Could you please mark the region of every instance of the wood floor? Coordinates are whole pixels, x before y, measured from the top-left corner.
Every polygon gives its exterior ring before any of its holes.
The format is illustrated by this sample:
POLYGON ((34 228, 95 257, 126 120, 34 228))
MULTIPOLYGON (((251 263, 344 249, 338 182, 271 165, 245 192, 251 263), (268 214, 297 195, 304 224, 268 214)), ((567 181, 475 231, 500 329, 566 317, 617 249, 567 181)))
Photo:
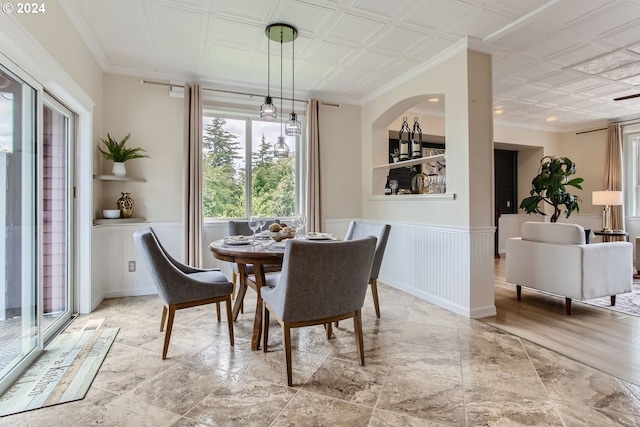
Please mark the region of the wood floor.
POLYGON ((566 316, 563 297, 554 296, 522 287, 522 301, 517 301, 515 285, 505 283, 506 269, 506 262, 504 256, 495 262, 495 298, 497 315, 479 320, 557 352, 563 355, 640 386, 640 317, 632 316, 574 301, 572 307, 572 315, 566 316))

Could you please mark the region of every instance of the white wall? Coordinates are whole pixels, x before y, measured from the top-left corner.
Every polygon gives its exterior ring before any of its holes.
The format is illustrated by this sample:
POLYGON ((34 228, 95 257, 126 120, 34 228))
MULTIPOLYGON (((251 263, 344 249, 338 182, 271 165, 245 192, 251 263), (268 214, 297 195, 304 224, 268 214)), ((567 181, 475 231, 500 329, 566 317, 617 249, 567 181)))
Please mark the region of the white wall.
POLYGON ((361 208, 359 195, 362 186, 360 156, 360 143, 361 137, 360 120, 361 110, 359 106, 343 105, 339 108, 327 105, 321 105, 319 113, 320 117, 321 177, 321 196, 322 216, 326 227, 328 219, 341 218, 360 217, 361 208))
MULTIPOLYGON (((104 125, 105 131, 102 139, 108 133, 118 140, 131 133, 128 145, 143 147, 150 158, 136 159, 126 162, 127 175, 145 178, 147 183, 96 182, 102 189, 102 197, 96 205, 94 214, 99 215, 102 209, 115 209, 117 200, 123 191, 130 191, 135 202, 134 217, 143 217, 152 222, 173 221, 181 221, 182 209, 183 162, 183 136, 183 98, 169 97, 169 88, 165 86, 140 84, 136 78, 110 74, 105 74, 104 125)), ((113 163, 100 157, 100 163, 96 170, 96 174, 110 174, 113 163)), ((98 139, 96 146, 102 144, 98 139)))

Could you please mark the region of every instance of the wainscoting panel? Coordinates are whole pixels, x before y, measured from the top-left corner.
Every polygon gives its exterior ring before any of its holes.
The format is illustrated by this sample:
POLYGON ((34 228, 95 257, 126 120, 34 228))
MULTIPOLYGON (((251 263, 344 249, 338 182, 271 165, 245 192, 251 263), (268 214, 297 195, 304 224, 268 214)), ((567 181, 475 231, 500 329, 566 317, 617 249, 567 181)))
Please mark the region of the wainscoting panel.
MULTIPOLYGON (((379 281, 413 295, 462 315, 475 318, 489 316, 495 314, 494 296, 493 261, 494 230, 492 227, 473 229, 416 224, 388 222, 392 227, 381 269, 379 281)), ((326 221, 327 231, 341 237, 337 230, 346 230, 350 220, 333 219, 326 221)))
MULTIPOLYGON (((386 284, 467 317, 478 318, 495 314, 493 283, 493 249, 494 233, 492 227, 472 229, 391 222, 392 227, 382 266, 379 280, 386 284)), ((94 308, 105 298, 155 294, 156 290, 132 237, 133 233, 141 227, 152 226, 163 244, 174 257, 181 260, 181 223, 142 223, 93 226, 92 300, 94 308), (128 261, 136 261, 136 272, 128 272, 128 261)), ((208 249, 208 244, 227 235, 228 229, 227 222, 213 222, 205 224, 203 242, 203 265, 208 268, 219 267, 227 277, 231 278, 231 264, 215 260, 208 249)), ((340 238, 344 236, 352 218, 326 220, 326 230, 340 238)))

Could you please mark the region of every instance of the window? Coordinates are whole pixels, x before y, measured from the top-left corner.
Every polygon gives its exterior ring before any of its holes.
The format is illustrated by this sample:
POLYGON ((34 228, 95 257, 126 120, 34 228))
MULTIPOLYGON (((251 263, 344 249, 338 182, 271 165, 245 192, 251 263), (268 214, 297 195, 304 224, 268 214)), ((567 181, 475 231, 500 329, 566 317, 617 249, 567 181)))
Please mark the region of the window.
POLYGON ((303 184, 304 170, 303 137, 286 136, 285 140, 291 152, 288 158, 274 158, 273 145, 281 134, 281 122, 269 122, 255 118, 227 113, 222 114, 205 111, 203 119, 203 214, 206 219, 231 218, 246 218, 253 214, 279 218, 290 217, 303 211, 305 197, 303 184))
POLYGON ((625 204, 627 216, 640 216, 640 127, 636 126, 630 126, 625 129, 623 140, 623 156, 625 160, 625 204))

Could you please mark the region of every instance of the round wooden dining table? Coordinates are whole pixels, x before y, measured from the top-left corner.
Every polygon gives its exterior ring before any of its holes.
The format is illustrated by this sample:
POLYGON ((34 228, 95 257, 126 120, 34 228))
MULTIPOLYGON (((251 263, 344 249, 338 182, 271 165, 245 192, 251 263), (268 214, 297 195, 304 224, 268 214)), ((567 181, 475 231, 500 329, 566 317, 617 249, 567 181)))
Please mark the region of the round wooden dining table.
POLYGON ((239 277, 239 286, 233 308, 233 319, 236 320, 244 299, 248 287, 255 289, 257 293, 257 299, 251 345, 252 350, 259 350, 262 329, 262 299, 260 293, 261 288, 266 282, 264 265, 282 265, 284 254, 284 248, 275 246, 272 240, 262 242, 259 240, 240 245, 236 244, 226 244, 224 238, 210 243, 209 248, 215 258, 224 261, 236 263, 238 267, 239 277), (255 281, 249 280, 246 269, 248 264, 253 265, 255 281))

